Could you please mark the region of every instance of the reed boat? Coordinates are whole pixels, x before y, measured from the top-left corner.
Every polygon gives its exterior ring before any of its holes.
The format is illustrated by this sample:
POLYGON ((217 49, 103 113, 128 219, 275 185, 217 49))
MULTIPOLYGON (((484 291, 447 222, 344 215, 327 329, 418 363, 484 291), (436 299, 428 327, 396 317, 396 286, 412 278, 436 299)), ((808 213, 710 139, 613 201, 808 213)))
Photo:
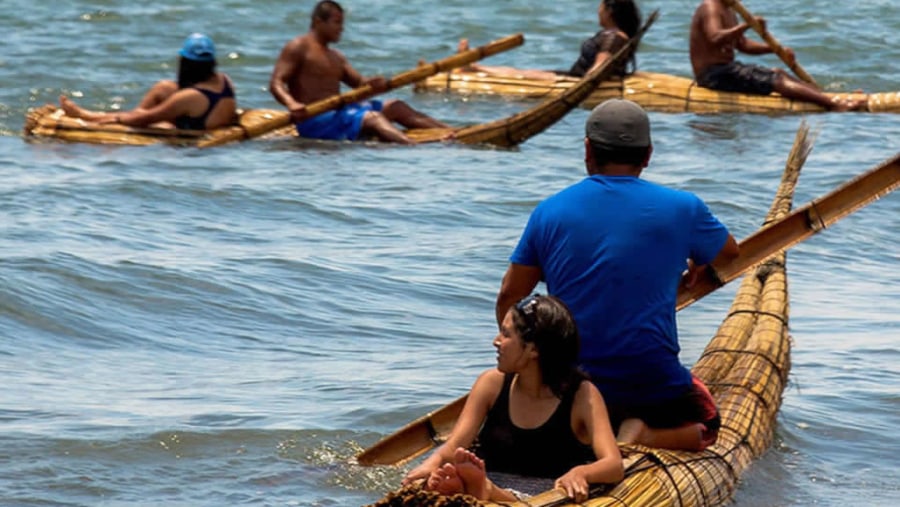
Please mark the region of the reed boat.
MULTIPOLYGON (((158 144, 175 146, 203 148, 226 143, 235 138, 246 140, 253 138, 269 140, 299 138, 293 126, 280 127, 258 135, 247 134, 259 130, 259 126, 285 114, 284 110, 268 109, 252 109, 240 112, 236 124, 211 130, 184 130, 168 128, 132 127, 116 124, 97 124, 66 116, 63 110, 52 104, 46 105, 28 110, 23 132, 26 139, 43 139, 92 144, 145 146, 158 144)), ((430 143, 448 141, 463 144, 483 144, 504 147, 515 146, 538 134, 555 123, 578 104, 569 103, 563 95, 547 101, 536 107, 509 117, 482 124, 452 128, 412 129, 404 132, 411 138, 420 143, 430 143)))
MULTIPOLYGON (((691 370, 707 384, 716 399, 723 421, 717 443, 702 452, 683 452, 620 444, 625 464, 625 479, 618 484, 593 486, 588 500, 576 504, 560 490, 546 490, 523 501, 502 504, 511 507, 662 505, 673 506, 713 506, 728 503, 744 470, 770 446, 790 367, 789 306, 786 269, 786 249, 818 232, 856 210, 876 200, 900 186, 900 154, 824 196, 791 213, 794 189, 803 163, 810 149, 805 126, 800 130, 763 228, 742 242, 739 258, 713 267, 713 276, 678 296, 678 310, 747 272, 719 329, 691 370)), ((445 441, 466 401, 464 397, 416 420, 360 453, 355 460, 362 466, 405 464, 445 441)), ((467 495, 442 496, 417 484, 394 490, 369 507, 406 506, 453 506, 472 505, 496 507, 500 504, 479 501, 467 495)))
MULTIPOLYGON (((589 109, 606 100, 613 98, 622 98, 632 100, 648 110, 660 112, 787 114, 825 112, 824 108, 815 104, 788 99, 776 93, 765 96, 716 91, 701 87, 692 79, 666 74, 639 71, 624 78, 603 81, 582 103, 582 107, 589 109)), ((509 98, 542 99, 561 93, 579 79, 561 75, 552 80, 539 80, 520 77, 499 77, 480 72, 457 71, 437 73, 415 84, 413 89, 420 92, 436 92, 503 96, 509 98)), ((838 99, 865 100, 867 106, 861 111, 870 112, 900 113, 900 91, 879 93, 829 93, 828 95, 838 99)))

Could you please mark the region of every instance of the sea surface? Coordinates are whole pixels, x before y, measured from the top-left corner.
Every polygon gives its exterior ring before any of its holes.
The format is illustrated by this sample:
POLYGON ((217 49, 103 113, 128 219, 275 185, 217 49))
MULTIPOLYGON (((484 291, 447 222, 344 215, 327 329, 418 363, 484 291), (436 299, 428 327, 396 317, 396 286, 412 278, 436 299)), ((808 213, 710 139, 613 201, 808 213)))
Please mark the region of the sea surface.
MULTIPOLYGON (((493 366, 493 302, 510 253, 532 209, 542 198, 584 177, 582 138, 587 111, 579 109, 521 147, 509 150, 438 144, 414 147, 292 141, 256 141, 204 150, 163 147, 117 147, 30 141, 20 136, 26 111, 66 93, 91 109, 131 108, 154 80, 174 77, 177 51, 189 32, 206 31, 218 45, 220 68, 233 77, 242 107, 278 107, 266 90, 271 67, 285 40, 307 30, 313 1, 235 0, 84 1, 4 0, 0 44, 0 498, 0 506, 359 506, 373 502, 398 485, 405 469, 357 467, 349 462, 355 453, 412 420, 465 393, 479 372, 493 366)), ((789 255, 793 364, 773 446, 743 477, 734 499, 737 506, 899 505, 900 493, 900 194, 889 195, 794 248, 789 255)), ((484 62, 550 70, 570 66, 582 39, 596 30, 596 1, 346 0, 348 16, 340 48, 362 73, 390 75, 453 53, 460 37, 476 45, 519 31, 526 35, 525 45, 484 62)), ((765 214, 802 117, 794 116, 651 114, 655 152, 646 179, 698 193, 740 240, 756 230, 765 214)), ((770 30, 823 86, 832 90, 898 91, 900 8, 896 1, 755 0, 746 7, 767 17, 770 30)), ((795 193, 801 205, 900 152, 900 114, 822 114, 805 117, 819 135, 795 193)), ((642 43, 637 64, 645 70, 688 75, 687 33, 694 0, 643 1, 644 13, 659 7, 662 16, 642 43)), ((503 118, 529 107, 529 102, 416 93, 403 88, 388 94, 450 123, 466 124, 503 118)), ((684 363, 690 366, 715 332, 734 294, 735 282, 678 314, 684 363)), ((780 64, 771 56, 745 58, 771 65, 780 64)))

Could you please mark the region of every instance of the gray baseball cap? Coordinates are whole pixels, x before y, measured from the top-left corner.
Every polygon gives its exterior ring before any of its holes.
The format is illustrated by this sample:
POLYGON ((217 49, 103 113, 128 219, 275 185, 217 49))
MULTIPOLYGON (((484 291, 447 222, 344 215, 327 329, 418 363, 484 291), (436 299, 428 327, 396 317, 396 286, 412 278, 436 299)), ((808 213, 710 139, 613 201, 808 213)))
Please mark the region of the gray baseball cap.
POLYGON ((645 111, 638 105, 631 101, 620 99, 610 99, 595 107, 590 114, 586 123, 585 130, 586 135, 590 142, 605 148, 636 148, 649 147, 651 143, 649 119, 645 111))

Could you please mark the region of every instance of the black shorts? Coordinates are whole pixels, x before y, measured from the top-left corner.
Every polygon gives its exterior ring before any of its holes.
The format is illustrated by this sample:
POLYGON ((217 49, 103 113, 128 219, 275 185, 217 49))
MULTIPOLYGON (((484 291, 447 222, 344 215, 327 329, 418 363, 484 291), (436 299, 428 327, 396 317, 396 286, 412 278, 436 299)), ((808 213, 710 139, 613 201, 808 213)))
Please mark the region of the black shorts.
POLYGON ((717 432, 721 425, 721 419, 714 400, 705 385, 697 378, 693 376, 693 383, 690 389, 679 397, 654 404, 638 405, 607 405, 613 431, 617 433, 620 425, 625 419, 636 418, 641 420, 648 426, 652 428, 676 428, 699 422, 704 424, 709 432, 717 432))
POLYGON ((739 62, 731 62, 724 64, 714 65, 706 69, 704 73, 697 78, 697 83, 703 87, 721 91, 736 92, 760 95, 769 95, 773 90, 776 72, 772 69, 750 64, 743 64, 739 62))

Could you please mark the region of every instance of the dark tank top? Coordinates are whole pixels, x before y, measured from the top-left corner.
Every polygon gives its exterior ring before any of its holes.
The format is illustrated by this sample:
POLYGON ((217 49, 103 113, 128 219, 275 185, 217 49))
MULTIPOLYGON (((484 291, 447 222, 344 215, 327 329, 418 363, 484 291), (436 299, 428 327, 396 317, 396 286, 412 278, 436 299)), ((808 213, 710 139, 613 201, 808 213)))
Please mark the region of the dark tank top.
POLYGON ((506 374, 504 380, 502 390, 488 414, 478 436, 475 453, 485 461, 486 470, 533 477, 556 478, 568 472, 572 467, 597 460, 591 447, 579 442, 571 428, 571 413, 576 387, 564 396, 556 410, 542 426, 532 429, 523 429, 514 425, 509 415, 509 398, 513 374, 506 374))
MULTIPOLYGON (((570 69, 567 74, 576 77, 583 77, 594 64, 599 53, 606 52, 612 55, 625 46, 628 40, 621 37, 613 30, 601 30, 592 37, 586 40, 582 43, 580 56, 570 69)), ((612 75, 618 77, 626 76, 628 63, 632 60, 633 52, 614 65, 612 75)))
POLYGON ((225 83, 221 92, 215 92, 205 89, 197 87, 190 87, 205 95, 208 99, 209 105, 205 112, 201 116, 197 117, 181 116, 175 119, 174 123, 177 129, 200 130, 206 130, 206 120, 219 101, 226 98, 232 98, 235 96, 229 80, 230 79, 224 78, 225 83))

